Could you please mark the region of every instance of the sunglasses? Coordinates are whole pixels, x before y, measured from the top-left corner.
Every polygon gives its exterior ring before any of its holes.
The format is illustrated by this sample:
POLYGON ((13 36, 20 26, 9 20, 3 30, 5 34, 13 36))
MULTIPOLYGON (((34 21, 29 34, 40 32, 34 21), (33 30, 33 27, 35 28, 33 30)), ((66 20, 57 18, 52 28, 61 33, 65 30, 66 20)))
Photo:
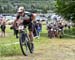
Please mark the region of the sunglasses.
POLYGON ((22 12, 17 12, 20 14, 22 14, 22 12))

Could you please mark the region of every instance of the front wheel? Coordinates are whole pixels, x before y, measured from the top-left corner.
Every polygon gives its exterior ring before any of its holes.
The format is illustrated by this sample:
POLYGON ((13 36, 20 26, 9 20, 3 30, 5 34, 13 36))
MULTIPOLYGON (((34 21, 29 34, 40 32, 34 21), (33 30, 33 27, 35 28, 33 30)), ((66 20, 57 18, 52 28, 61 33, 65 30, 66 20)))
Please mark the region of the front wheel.
POLYGON ((27 56, 30 50, 31 53, 31 51, 30 44, 28 40, 28 37, 22 35, 20 38, 19 43, 20 41, 20 47, 23 54, 23 55, 27 56))

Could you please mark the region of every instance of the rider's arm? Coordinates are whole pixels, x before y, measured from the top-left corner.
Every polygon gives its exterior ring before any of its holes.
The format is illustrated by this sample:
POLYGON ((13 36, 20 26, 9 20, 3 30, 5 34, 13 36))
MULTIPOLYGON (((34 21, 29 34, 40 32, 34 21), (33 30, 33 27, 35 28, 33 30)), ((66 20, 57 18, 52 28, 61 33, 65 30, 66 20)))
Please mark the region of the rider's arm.
POLYGON ((33 13, 31 17, 32 21, 36 20, 35 19, 35 15, 33 13))
POLYGON ((18 14, 16 18, 14 21, 13 26, 16 26, 16 22, 18 21, 20 16, 18 14))

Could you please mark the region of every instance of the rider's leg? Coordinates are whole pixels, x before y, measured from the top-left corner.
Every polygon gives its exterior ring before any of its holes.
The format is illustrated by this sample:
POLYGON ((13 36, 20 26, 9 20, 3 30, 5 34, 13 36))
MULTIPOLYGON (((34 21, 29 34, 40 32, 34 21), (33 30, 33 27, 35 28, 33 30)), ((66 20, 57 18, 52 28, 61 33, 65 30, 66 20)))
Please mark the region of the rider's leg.
POLYGON ((33 37, 33 32, 31 31, 29 31, 29 35, 31 47, 31 51, 32 49, 31 53, 33 53, 34 48, 33 37))
POLYGON ((29 35, 31 47, 31 50, 34 50, 34 46, 33 39, 33 24, 31 22, 31 25, 30 23, 28 27, 29 31, 29 35))
POLYGON ((31 22, 28 27, 29 33, 30 42, 33 43, 33 24, 31 22))
POLYGON ((34 32, 30 31, 29 32, 30 43, 33 43, 33 33, 34 32))

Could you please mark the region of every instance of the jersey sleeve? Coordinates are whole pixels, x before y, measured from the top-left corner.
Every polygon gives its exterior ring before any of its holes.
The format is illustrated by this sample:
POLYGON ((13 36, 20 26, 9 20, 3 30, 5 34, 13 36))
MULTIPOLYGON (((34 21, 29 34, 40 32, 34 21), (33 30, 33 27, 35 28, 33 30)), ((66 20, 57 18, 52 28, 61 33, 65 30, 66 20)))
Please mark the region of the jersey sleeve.
POLYGON ((35 20, 35 15, 33 13, 31 16, 32 21, 33 20, 35 20))
POLYGON ((21 17, 18 15, 17 14, 16 19, 19 19, 21 17))

